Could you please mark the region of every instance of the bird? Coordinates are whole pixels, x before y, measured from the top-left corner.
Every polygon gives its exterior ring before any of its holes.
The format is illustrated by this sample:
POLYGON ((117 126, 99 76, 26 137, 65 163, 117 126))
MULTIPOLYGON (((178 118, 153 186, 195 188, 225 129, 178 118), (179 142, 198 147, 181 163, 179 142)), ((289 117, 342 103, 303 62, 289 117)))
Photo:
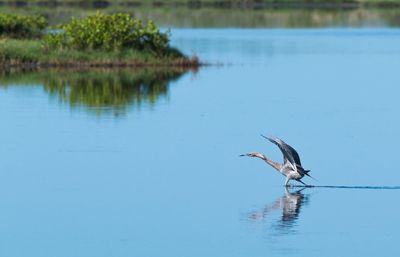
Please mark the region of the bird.
POLYGON ((287 188, 289 185, 289 181, 293 180, 297 181, 308 187, 311 186, 306 184, 301 180, 304 176, 307 176, 313 178, 312 176, 308 174, 311 170, 306 170, 302 167, 301 163, 300 158, 296 150, 292 147, 279 138, 273 137, 270 138, 263 135, 260 135, 264 138, 268 140, 274 144, 279 148, 283 155, 283 164, 275 162, 268 158, 263 154, 256 152, 252 152, 239 155, 244 156, 260 158, 279 172, 286 177, 285 184, 284 184, 287 188))

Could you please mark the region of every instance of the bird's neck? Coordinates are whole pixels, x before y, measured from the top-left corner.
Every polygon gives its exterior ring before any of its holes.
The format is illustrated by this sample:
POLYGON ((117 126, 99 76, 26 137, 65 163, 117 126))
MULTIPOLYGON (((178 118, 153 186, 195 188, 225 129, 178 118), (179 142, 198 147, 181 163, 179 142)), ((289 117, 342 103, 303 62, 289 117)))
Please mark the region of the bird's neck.
POLYGON ((261 155, 260 158, 266 162, 268 164, 278 171, 282 170, 281 169, 281 167, 282 165, 271 160, 266 157, 265 155, 261 155))

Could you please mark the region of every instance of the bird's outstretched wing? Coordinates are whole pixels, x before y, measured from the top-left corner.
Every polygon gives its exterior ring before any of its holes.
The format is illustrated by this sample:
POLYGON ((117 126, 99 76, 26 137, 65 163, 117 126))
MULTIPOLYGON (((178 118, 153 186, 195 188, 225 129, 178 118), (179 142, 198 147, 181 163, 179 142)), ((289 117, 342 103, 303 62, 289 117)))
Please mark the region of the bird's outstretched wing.
POLYGON ((298 154, 295 149, 290 146, 280 139, 278 138, 269 138, 263 135, 260 135, 265 138, 271 142, 278 146, 282 153, 284 157, 284 161, 289 161, 294 167, 299 166, 301 167, 301 163, 300 158, 298 154))

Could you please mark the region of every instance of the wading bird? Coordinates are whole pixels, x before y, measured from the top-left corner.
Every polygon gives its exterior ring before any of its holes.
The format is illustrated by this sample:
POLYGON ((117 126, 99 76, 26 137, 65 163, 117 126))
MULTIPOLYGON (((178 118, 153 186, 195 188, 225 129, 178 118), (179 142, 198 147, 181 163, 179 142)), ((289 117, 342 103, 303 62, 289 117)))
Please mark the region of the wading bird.
POLYGON ((298 154, 294 148, 287 144, 279 138, 269 138, 262 135, 261 136, 278 146, 281 151, 283 155, 283 164, 277 163, 269 159, 264 155, 260 153, 256 152, 252 152, 245 154, 239 155, 242 156, 256 157, 263 160, 279 172, 286 177, 285 186, 289 186, 289 180, 295 180, 301 183, 305 186, 309 186, 300 180, 306 175, 312 178, 309 174, 310 170, 305 170, 301 165, 300 159, 298 154))

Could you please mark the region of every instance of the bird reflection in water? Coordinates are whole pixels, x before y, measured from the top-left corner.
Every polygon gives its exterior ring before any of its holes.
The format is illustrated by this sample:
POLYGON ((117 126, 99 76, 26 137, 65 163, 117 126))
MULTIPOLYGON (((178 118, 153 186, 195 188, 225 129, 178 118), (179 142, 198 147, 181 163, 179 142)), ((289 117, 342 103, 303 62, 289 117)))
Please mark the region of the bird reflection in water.
POLYGON ((267 219, 274 212, 281 209, 282 211, 282 215, 280 219, 273 226, 274 230, 279 233, 285 234, 294 232, 293 230, 299 217, 300 211, 302 206, 308 204, 309 200, 309 194, 303 194, 302 192, 305 188, 294 192, 290 192, 287 187, 285 189, 285 194, 281 197, 277 199, 274 203, 266 205, 263 209, 259 211, 255 211, 249 214, 249 219, 256 221, 267 219))

